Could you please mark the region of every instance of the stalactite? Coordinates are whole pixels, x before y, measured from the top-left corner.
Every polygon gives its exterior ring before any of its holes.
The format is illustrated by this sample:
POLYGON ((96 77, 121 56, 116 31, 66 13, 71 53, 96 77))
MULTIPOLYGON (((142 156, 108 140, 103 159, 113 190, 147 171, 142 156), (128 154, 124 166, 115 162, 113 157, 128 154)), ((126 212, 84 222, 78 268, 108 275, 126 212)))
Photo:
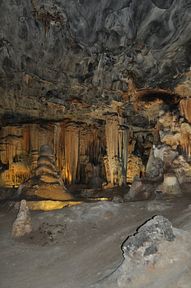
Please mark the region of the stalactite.
POLYGON ((112 185, 121 185, 126 183, 127 160, 128 142, 128 131, 126 127, 125 126, 124 119, 120 117, 119 119, 117 115, 112 115, 107 118, 105 127, 106 141, 107 152, 108 164, 110 172, 110 179, 106 179, 110 181, 112 185))
POLYGON ((10 164, 14 161, 15 157, 23 152, 23 140, 22 136, 23 130, 20 126, 6 126, 1 129, 0 137, 1 139, 0 149, 1 151, 0 156, 0 160, 4 163, 10 164))
POLYGON ((183 148, 183 149, 186 153, 189 158, 191 155, 191 126, 187 123, 182 123, 180 130, 181 131, 180 144, 183 148))
POLYGON ((185 117, 189 122, 190 124, 191 122, 191 99, 182 99, 180 102, 180 109, 181 115, 185 117))
POLYGON ((10 169, 5 171, 1 174, 0 181, 0 182, 2 186, 11 187, 17 187, 26 180, 30 176, 31 172, 30 168, 26 165, 22 163, 12 163, 9 168, 10 169))
MULTIPOLYGON (((14 176, 18 173, 18 168, 11 168, 12 163, 16 164, 22 162, 23 167, 29 168, 33 173, 37 166, 37 161, 39 157, 39 150, 42 145, 50 145, 53 149, 54 154, 56 158, 56 165, 61 173, 64 180, 68 183, 82 183, 87 184, 93 177, 104 177, 103 160, 102 151, 105 151, 105 142, 104 131, 102 125, 89 125, 82 123, 79 127, 75 122, 67 124, 65 121, 60 123, 44 124, 26 124, 19 126, 8 126, 0 129, 0 161, 8 170, 8 165, 10 166, 9 173, 5 173, 9 179, 5 181, 10 186, 15 186, 15 181, 9 180, 15 177, 20 178, 22 183, 28 173, 24 168, 20 170, 25 176, 21 177, 14 176)), ((123 136, 121 136, 121 143, 123 140, 123 136)), ((116 148, 120 145, 116 144, 116 148)))
POLYGON ((79 129, 75 124, 71 123, 68 125, 67 126, 65 132, 65 171, 64 176, 65 180, 69 183, 74 183, 77 177, 78 168, 79 156, 79 129))
POLYGON ((54 153, 56 157, 56 166, 60 169, 58 170, 62 171, 64 167, 64 152, 65 148, 64 144, 65 134, 65 127, 64 123, 55 123, 54 128, 54 146, 53 144, 54 149, 54 153))

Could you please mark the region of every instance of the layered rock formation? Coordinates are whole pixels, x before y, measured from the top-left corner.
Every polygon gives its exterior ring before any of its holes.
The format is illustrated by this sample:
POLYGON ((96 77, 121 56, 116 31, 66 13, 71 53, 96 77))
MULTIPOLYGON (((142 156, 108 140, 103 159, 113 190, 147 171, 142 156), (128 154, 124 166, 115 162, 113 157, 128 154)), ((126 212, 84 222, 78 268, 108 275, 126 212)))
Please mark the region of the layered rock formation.
POLYGON ((37 162, 37 166, 34 172, 34 175, 24 183, 19 186, 18 193, 24 197, 29 199, 34 198, 41 199, 64 200, 68 200, 73 198, 71 194, 67 191, 61 178, 58 171, 56 169, 55 165, 55 161, 52 149, 47 145, 42 145, 40 149, 39 157, 37 162))

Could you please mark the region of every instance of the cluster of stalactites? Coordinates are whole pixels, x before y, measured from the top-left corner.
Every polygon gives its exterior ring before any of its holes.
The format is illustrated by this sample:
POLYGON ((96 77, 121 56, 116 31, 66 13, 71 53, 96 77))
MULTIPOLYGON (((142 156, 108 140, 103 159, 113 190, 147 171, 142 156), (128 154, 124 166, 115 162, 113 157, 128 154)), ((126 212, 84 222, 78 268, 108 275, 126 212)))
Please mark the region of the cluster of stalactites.
POLYGON ((106 141, 107 155, 106 167, 107 181, 111 183, 113 185, 118 185, 120 186, 126 183, 127 164, 127 160, 128 142, 128 131, 123 119, 116 116, 112 116, 107 118, 105 128, 106 141))
POLYGON ((54 136, 54 152, 56 156, 57 165, 62 172, 62 176, 65 182, 69 184, 84 181, 84 179, 81 179, 81 174, 85 174, 81 170, 87 166, 91 164, 96 166, 100 160, 99 158, 101 154, 101 146, 102 144, 99 136, 99 132, 97 127, 80 126, 75 123, 71 122, 66 125, 59 123, 55 125, 54 136))
POLYGON ((73 122, 67 123, 61 122, 63 123, 54 123, 39 125, 41 124, 29 124, 17 126, 11 126, 3 127, 0 131, 0 137, 1 141, 0 146, 0 160, 2 165, 6 166, 6 172, 3 181, 3 185, 8 186, 19 185, 28 177, 32 170, 34 172, 37 166, 37 161, 39 157, 39 150, 42 145, 46 144, 50 145, 53 149, 54 154, 56 158, 56 165, 61 172, 63 178, 66 183, 73 183, 81 181, 80 177, 84 177, 86 166, 91 164, 96 166, 100 160, 101 148, 104 140, 99 135, 101 130, 93 125, 89 126, 84 124, 80 126, 73 122), (84 167, 84 173, 80 171, 84 167))

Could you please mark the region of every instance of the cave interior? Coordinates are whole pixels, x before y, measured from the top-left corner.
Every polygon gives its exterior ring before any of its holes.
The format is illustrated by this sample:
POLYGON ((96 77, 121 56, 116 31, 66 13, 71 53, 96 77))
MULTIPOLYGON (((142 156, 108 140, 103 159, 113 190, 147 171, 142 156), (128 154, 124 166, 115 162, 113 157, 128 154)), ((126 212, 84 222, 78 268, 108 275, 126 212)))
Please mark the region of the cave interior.
POLYGON ((154 282, 165 288, 190 288, 191 274, 191 256, 181 249, 181 240, 187 250, 191 248, 191 244, 188 240, 191 230, 191 42, 191 0, 185 0, 100 0, 0 0, 0 192, 0 225, 3 231, 0 250, 6 260, 1 273, 2 287, 57 288, 125 288, 157 287, 154 282), (28 272, 25 267, 32 260, 35 268, 28 272), (159 238, 153 236, 158 229, 162 231, 159 238), (168 251, 167 255, 163 255, 163 244, 168 251), (165 242, 173 242, 172 246, 166 246, 165 242), (168 219, 178 228, 174 229, 168 219), (177 249, 177 260, 173 258, 177 249), (167 272, 161 273, 162 267, 167 272))

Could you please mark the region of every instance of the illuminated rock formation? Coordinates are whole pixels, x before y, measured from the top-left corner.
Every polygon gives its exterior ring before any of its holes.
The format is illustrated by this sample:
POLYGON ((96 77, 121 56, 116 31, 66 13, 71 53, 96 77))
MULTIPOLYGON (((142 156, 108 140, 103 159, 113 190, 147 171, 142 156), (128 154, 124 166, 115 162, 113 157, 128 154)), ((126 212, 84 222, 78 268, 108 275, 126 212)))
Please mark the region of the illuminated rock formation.
POLYGON ((65 165, 64 170, 62 174, 65 180, 69 183, 74 183, 77 178, 78 167, 79 159, 79 145, 80 147, 79 140, 79 128, 75 125, 70 124, 70 125, 67 126, 65 132, 65 165))
MULTIPOLYGON (((63 179, 67 184, 70 184, 78 182, 88 183, 94 176, 98 176, 93 172, 96 168, 103 160, 101 154, 102 147, 105 145, 105 137, 103 137, 103 130, 101 126, 99 130, 95 125, 88 125, 84 122, 81 126, 74 122, 59 122, 61 123, 30 124, 26 124, 15 126, 5 126, 0 131, 0 160, 2 164, 7 170, 0 174, 0 182, 3 186, 10 187, 14 186, 17 187, 30 176, 32 171, 36 169, 39 156, 39 151, 41 146, 48 143, 53 147, 53 150, 56 157, 56 164, 60 171, 63 179), (87 175, 86 172, 91 165, 92 169, 92 173, 87 175)), ((100 171, 103 174, 102 168, 101 166, 100 171)))
POLYGON ((118 185, 120 186, 126 183, 127 164, 128 144, 128 130, 126 126, 125 125, 124 119, 115 115, 112 115, 107 117, 106 121, 105 130, 106 140, 107 158, 107 162, 106 170, 110 169, 108 174, 107 172, 107 177, 109 173, 111 178, 107 179, 112 185, 118 185))
POLYGON ((190 124, 191 122, 191 100, 190 98, 188 99, 182 99, 180 102, 180 109, 181 115, 185 117, 187 119, 190 124))
POLYGON ((8 187, 17 187, 27 179, 30 177, 31 173, 30 167, 23 163, 19 162, 17 163, 13 163, 9 165, 9 169, 1 173, 0 180, 1 186, 8 187))
POLYGON ((68 200, 74 198, 68 192, 64 186, 62 179, 59 174, 55 166, 55 160, 52 149, 47 145, 43 145, 40 149, 40 155, 37 162, 37 166, 32 177, 20 186, 17 192, 23 196, 21 197, 32 198, 48 199, 55 200, 68 200))
POLYGON ((141 158, 138 157, 134 155, 130 155, 128 156, 127 175, 127 182, 131 184, 136 176, 141 177, 145 172, 145 167, 142 162, 141 158))

